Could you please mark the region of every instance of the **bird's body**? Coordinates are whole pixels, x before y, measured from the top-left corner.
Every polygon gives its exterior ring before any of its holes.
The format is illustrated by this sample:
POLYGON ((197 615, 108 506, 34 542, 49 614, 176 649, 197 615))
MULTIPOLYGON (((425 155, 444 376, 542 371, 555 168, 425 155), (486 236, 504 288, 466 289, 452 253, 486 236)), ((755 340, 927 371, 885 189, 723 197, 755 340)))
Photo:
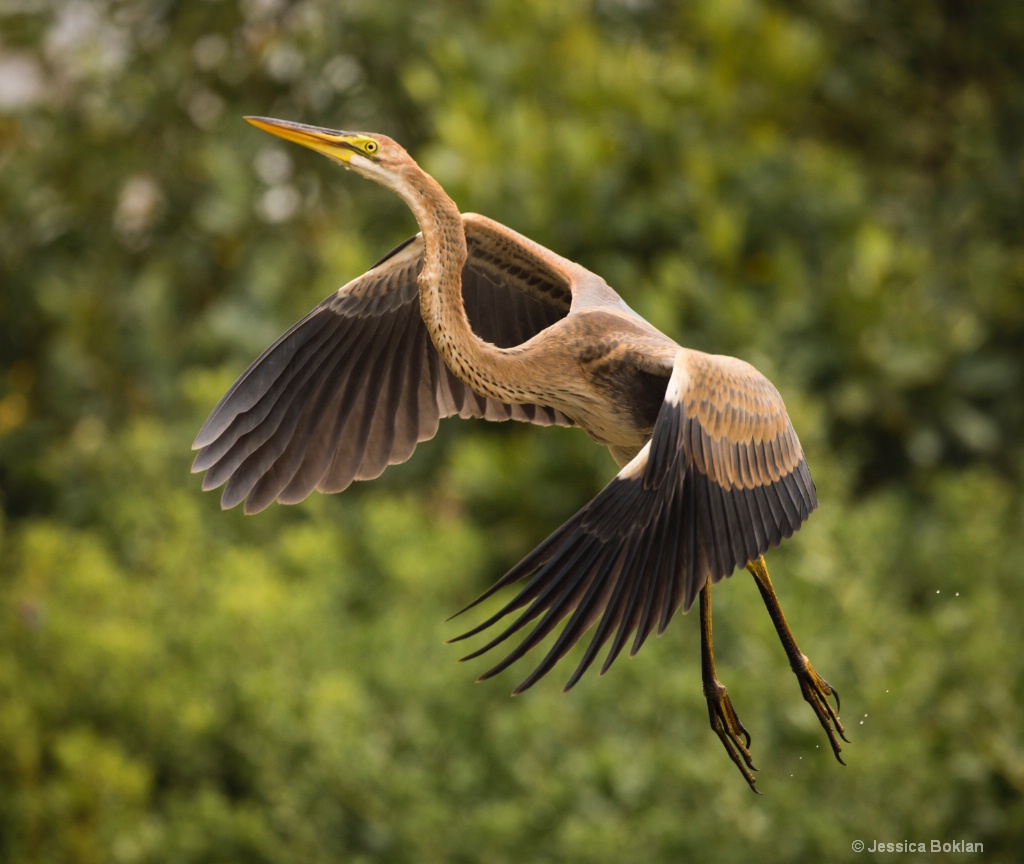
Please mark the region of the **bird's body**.
POLYGON ((741 360, 684 349, 634 312, 602 278, 486 217, 461 213, 439 185, 386 136, 347 133, 262 118, 248 118, 260 128, 313 149, 398 193, 412 209, 422 231, 319 305, 252 364, 214 409, 197 438, 194 470, 205 470, 204 489, 226 484, 221 503, 255 512, 275 501, 296 503, 315 489, 333 493, 409 458, 418 442, 434 436, 440 418, 453 415, 577 426, 609 450, 622 470, 605 489, 484 594, 524 580, 525 584, 509 603, 463 639, 522 609, 517 619, 474 657, 535 622, 527 637, 485 678, 505 668, 566 621, 549 653, 519 690, 545 674, 592 626, 595 632, 569 686, 591 665, 600 649, 611 641, 603 672, 632 637, 631 653, 701 595, 705 690, 713 727, 752 787, 746 734, 714 673, 710 642, 710 586, 744 564, 754 573, 807 698, 827 732, 838 759, 841 725, 825 698, 833 692, 795 647, 760 556, 798 528, 818 503, 806 461, 777 389, 753 367, 741 360))

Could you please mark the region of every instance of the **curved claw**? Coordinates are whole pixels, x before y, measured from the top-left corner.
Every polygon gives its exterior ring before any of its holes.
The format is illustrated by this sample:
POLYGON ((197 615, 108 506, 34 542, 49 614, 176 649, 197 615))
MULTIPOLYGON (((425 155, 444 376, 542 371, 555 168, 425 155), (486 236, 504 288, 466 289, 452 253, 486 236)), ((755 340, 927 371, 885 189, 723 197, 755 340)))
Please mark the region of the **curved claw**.
POLYGON ((718 686, 710 692, 705 691, 711 728, 719 738, 731 759, 743 776, 752 790, 757 794, 761 794, 755 785, 755 779, 752 773, 758 770, 753 763, 749 749, 751 738, 749 733, 740 721, 724 686, 717 682, 718 686))
POLYGON ((801 655, 803 661, 799 668, 794 668, 804 698, 812 707, 822 727, 828 736, 835 757, 840 764, 846 764, 840 756, 841 748, 836 735, 849 744, 845 734, 845 730, 839 718, 838 712, 840 703, 839 694, 830 684, 817 673, 805 656, 801 655), (828 700, 828 696, 835 696, 836 707, 834 710, 828 700))

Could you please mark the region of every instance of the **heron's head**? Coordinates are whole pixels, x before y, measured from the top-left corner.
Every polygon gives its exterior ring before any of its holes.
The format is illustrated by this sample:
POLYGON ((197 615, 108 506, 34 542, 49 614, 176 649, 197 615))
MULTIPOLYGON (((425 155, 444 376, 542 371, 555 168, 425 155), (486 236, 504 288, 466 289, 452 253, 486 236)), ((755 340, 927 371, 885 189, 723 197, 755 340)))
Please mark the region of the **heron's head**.
POLYGON ((386 136, 378 134, 338 131, 276 119, 250 116, 244 118, 251 124, 267 132, 311 149, 370 179, 394 189, 405 169, 416 164, 399 144, 386 136))

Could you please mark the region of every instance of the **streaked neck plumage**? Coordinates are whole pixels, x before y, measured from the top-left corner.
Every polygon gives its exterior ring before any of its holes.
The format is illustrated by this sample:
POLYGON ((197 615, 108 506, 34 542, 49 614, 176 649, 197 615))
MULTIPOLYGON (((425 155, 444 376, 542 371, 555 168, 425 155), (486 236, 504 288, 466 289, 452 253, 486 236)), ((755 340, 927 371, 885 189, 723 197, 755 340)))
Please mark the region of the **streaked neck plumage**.
POLYGON ((435 180, 416 166, 414 170, 406 170, 392 188, 410 207, 421 229, 424 246, 424 260, 418 279, 421 314, 433 344, 452 373, 479 395, 503 402, 534 402, 536 397, 514 349, 506 350, 484 341, 472 331, 465 309, 462 292, 462 271, 468 255, 464 225, 458 207, 435 180))

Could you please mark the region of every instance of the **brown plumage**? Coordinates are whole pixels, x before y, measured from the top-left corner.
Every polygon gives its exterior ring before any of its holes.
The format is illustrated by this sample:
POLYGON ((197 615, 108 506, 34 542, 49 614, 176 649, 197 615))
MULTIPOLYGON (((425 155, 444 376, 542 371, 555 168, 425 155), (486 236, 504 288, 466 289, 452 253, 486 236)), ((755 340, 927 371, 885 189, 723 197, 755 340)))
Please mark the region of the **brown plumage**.
POLYGON ((511 624, 470 657, 476 657, 531 626, 524 638, 484 679, 506 668, 562 625, 548 653, 515 692, 528 688, 551 669, 591 628, 594 633, 566 688, 571 687, 608 645, 602 674, 630 641, 634 654, 652 632, 662 632, 675 612, 701 598, 703 681, 712 727, 753 789, 749 739, 715 673, 711 640, 710 587, 742 565, 753 573, 799 682, 839 758, 843 727, 826 697, 836 694, 799 651, 780 608, 761 556, 794 532, 818 504, 803 452, 777 389, 747 362, 682 348, 632 311, 600 277, 486 217, 460 213, 454 203, 397 143, 382 135, 340 132, 264 118, 246 118, 263 130, 302 144, 393 190, 409 204, 422 231, 320 304, 257 359, 218 403, 197 437, 194 471, 205 471, 204 490, 226 484, 221 504, 255 513, 275 501, 297 503, 313 491, 335 492, 409 458, 416 444, 435 435, 440 418, 454 416, 579 426, 610 451, 622 469, 609 485, 469 607, 507 586, 523 584, 502 609, 458 639, 473 636, 517 612, 511 624))

